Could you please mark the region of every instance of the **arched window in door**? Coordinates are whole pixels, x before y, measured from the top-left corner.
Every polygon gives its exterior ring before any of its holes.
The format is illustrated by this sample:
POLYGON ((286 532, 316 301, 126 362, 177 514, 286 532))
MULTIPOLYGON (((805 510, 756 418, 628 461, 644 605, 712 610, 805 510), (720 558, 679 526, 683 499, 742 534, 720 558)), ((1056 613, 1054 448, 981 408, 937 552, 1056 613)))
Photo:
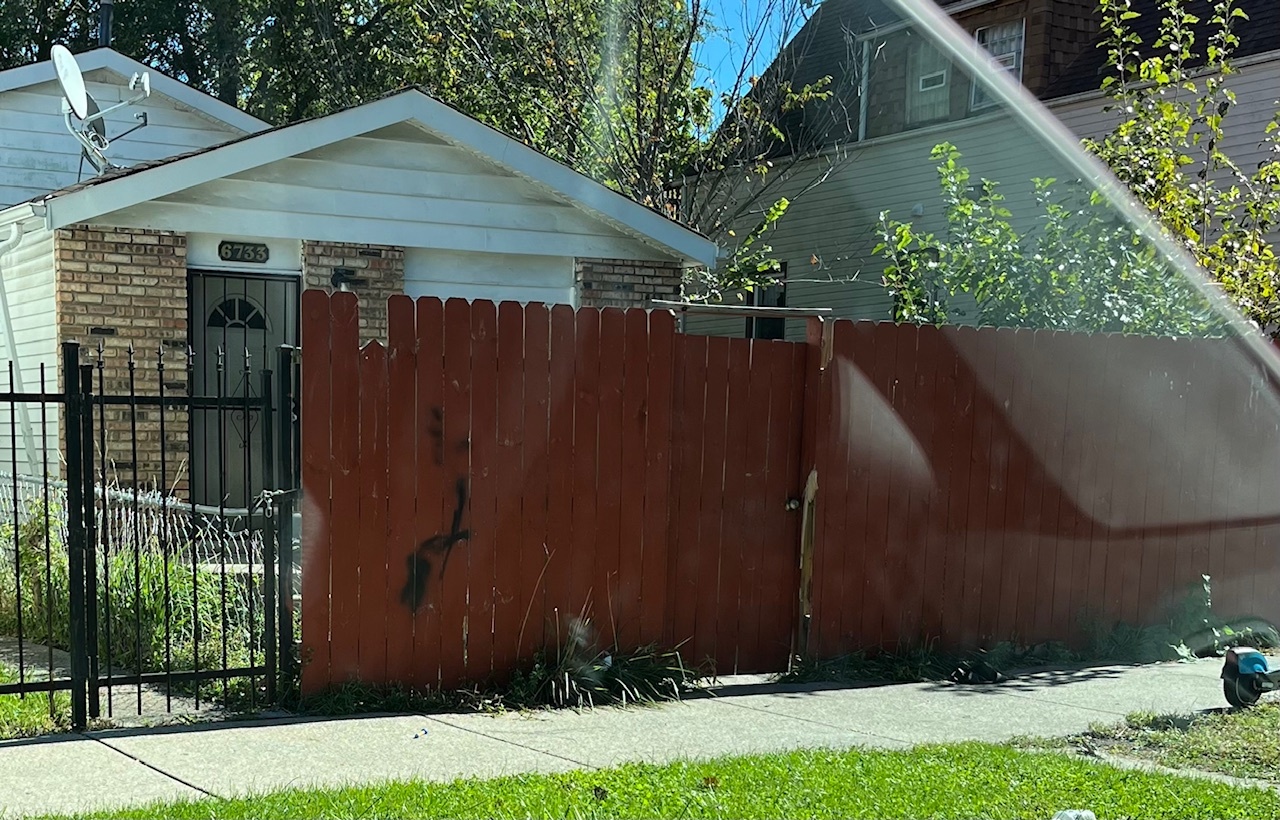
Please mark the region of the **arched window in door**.
POLYGON ((225 299, 212 310, 207 323, 210 328, 268 330, 268 323, 265 313, 255 304, 243 296, 236 296, 225 299))

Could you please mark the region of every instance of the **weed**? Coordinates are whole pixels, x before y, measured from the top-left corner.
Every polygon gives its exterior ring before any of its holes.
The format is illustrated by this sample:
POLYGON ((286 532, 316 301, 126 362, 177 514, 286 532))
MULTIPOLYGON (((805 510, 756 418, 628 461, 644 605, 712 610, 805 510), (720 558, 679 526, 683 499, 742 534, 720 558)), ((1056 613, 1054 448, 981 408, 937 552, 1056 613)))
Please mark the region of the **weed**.
POLYGON ((539 650, 529 665, 517 670, 503 686, 494 681, 463 690, 416 690, 402 686, 382 687, 351 683, 296 702, 297 707, 307 712, 332 715, 377 712, 436 712, 458 710, 501 711, 511 709, 566 708, 653 703, 679 699, 684 691, 699 679, 700 674, 684 663, 678 648, 664 651, 652 645, 624 653, 615 646, 604 650, 595 645, 590 619, 581 616, 570 623, 565 640, 551 650, 539 650))
POLYGON ((1172 607, 1163 621, 1142 627, 1083 615, 1080 623, 1087 639, 1079 652, 1060 642, 1048 642, 1029 647, 1006 641, 988 648, 963 652, 937 650, 932 643, 873 653, 857 652, 831 659, 795 658, 791 670, 778 679, 783 682, 911 682, 945 680, 953 670, 979 665, 988 670, 1007 670, 1107 662, 1118 663, 1148 663, 1199 658, 1221 654, 1229 646, 1246 644, 1262 648, 1280 647, 1280 633, 1268 622, 1252 617, 1225 619, 1213 612, 1210 578, 1202 575, 1202 581, 1172 607))
MULTIPOLYGON (((70 710, 70 698, 67 692, 31 693, 24 695, 0 695, 0 738, 26 737, 66 730, 69 726, 70 710)), ((17 671, 0 664, 0 684, 17 683, 18 679, 17 671)))
POLYGON ((1250 709, 1182 714, 1133 713, 1117 724, 1091 726, 1087 733, 1069 740, 1079 746, 1099 746, 1112 754, 1147 759, 1172 768, 1194 769, 1241 777, 1280 781, 1280 747, 1273 741, 1280 731, 1280 703, 1264 702, 1250 709))

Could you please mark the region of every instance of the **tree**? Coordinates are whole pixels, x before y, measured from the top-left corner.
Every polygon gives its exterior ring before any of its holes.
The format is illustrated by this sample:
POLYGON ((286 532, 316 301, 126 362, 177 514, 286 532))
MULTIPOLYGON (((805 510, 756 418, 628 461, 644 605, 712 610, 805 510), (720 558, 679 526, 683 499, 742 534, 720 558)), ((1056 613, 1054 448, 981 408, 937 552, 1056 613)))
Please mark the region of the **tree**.
POLYGON ((1205 298, 1183 277, 1172 270, 1156 248, 1110 211, 1097 192, 1080 183, 1061 185, 1054 179, 1033 179, 1038 218, 1033 230, 1016 230, 997 183, 984 179, 975 194, 959 151, 947 142, 932 149, 938 168, 947 225, 945 238, 923 233, 882 213, 877 253, 887 262, 882 281, 893 295, 895 321, 922 324, 947 324, 952 296, 963 293, 974 297, 980 324, 1073 331, 1122 332, 1167 335, 1203 335, 1221 333, 1226 327, 1205 298))
MULTIPOLYGON (((716 270, 699 272, 689 284, 692 293, 714 295, 749 284, 776 268, 762 235, 785 214, 788 201, 777 192, 801 171, 823 179, 808 160, 819 153, 795 144, 784 122, 812 103, 828 100, 830 76, 794 88, 791 81, 797 57, 786 50, 788 40, 812 14, 819 0, 741 0, 734 39, 723 42, 719 61, 735 68, 727 88, 711 88, 698 69, 706 47, 722 34, 717 20, 703 0, 118 0, 115 48, 272 123, 285 123, 351 106, 408 85, 420 86, 438 98, 628 196, 733 247, 728 263, 716 270)), ((51 43, 66 42, 77 49, 93 46, 97 17, 84 5, 35 0, 0 0, 0 36, 11 48, 0 53, 0 69, 47 57, 51 43)), ((853 76, 853 65, 830 67, 832 74, 853 76)), ((838 121, 842 111, 829 105, 822 115, 838 121)), ((828 150, 824 163, 832 167, 839 159, 828 150)))
MULTIPOLYGON (((807 161, 820 153, 794 143, 783 125, 787 117, 829 99, 830 75, 797 86, 792 83, 796 57, 786 50, 788 39, 808 18, 816 5, 809 0, 756 0, 742 5, 741 25, 724 57, 737 74, 725 89, 714 89, 699 81, 699 63, 708 41, 719 36, 717 22, 703 0, 541 0, 524 4, 502 0, 393 0, 398 34, 423 48, 381 51, 394 73, 641 203, 693 227, 732 248, 727 262, 716 269, 695 272, 685 285, 688 295, 711 298, 752 285, 779 268, 762 236, 785 214, 790 201, 778 192, 799 173, 809 174, 812 185, 826 176, 807 161), (773 63, 758 74, 751 70, 764 56, 773 63)), ((839 153, 828 151, 824 165, 829 169, 839 161, 839 153)), ((823 111, 829 120, 841 115, 833 106, 823 111)))
MULTIPOLYGON (((1133 32, 1131 0, 1100 0, 1110 74, 1102 81, 1120 121, 1106 137, 1083 145, 1102 159, 1252 321, 1273 336, 1280 328, 1279 266, 1271 241, 1280 216, 1280 150, 1275 119, 1262 135, 1272 158, 1247 173, 1221 150, 1226 120, 1237 100, 1226 84, 1234 70, 1230 59, 1238 40, 1233 28, 1246 16, 1229 0, 1214 0, 1203 64, 1195 50, 1195 28, 1201 21, 1187 11, 1187 0, 1159 0, 1163 16, 1159 36, 1149 47, 1133 32)), ((997 186, 984 179, 975 198, 953 145, 935 147, 948 220, 946 237, 922 234, 882 213, 879 253, 887 264, 883 282, 895 296, 895 316, 899 321, 946 322, 946 297, 966 292, 976 299, 984 323, 1082 330, 1193 334, 1222 332, 1224 325, 1190 283, 1156 256, 1153 249, 1111 216, 1105 202, 1078 182, 1062 185, 1053 180, 1034 180, 1040 227, 1021 236, 1012 226, 997 186)))

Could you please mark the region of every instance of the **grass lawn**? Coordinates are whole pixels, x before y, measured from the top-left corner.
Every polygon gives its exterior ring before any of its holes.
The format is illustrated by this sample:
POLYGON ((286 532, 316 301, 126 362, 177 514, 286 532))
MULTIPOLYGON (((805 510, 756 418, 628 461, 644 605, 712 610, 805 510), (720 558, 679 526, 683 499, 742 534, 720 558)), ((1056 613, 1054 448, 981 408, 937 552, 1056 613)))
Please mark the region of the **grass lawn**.
POLYGON ((1131 715, 1121 725, 1093 728, 1084 738, 1101 749, 1113 754, 1150 760, 1169 767, 1205 770, 1240 777, 1280 782, 1280 703, 1264 702, 1255 707, 1242 710, 1217 712, 1191 716, 1175 716, 1140 713, 1131 715))
MULTIPOLYGON (((0 695, 0 739, 32 736, 66 729, 69 724, 70 699, 67 693, 61 692, 55 695, 54 717, 50 716, 48 694, 29 694, 24 697, 17 695, 0 695)), ((0 684, 17 683, 16 672, 0 664, 0 684)))
POLYGON ((96 818, 394 818, 619 817, 694 818, 708 817, 1049 818, 1063 808, 1090 808, 1100 818, 1280 817, 1280 795, 1266 790, 1236 788, 1212 782, 1128 771, 1052 753, 1023 752, 1006 747, 972 744, 918 748, 910 751, 808 751, 659 766, 634 764, 607 770, 436 784, 406 783, 348 789, 288 791, 247 799, 158 805, 127 811, 89 815, 96 818))

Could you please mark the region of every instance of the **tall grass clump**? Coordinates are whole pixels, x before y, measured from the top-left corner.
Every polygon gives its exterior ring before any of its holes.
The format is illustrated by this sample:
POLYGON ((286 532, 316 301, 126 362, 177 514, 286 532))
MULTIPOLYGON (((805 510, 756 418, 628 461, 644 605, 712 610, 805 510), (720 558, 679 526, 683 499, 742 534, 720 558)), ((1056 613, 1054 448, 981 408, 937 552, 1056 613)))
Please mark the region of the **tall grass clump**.
MULTIPOLYGON (((149 533, 136 544, 99 546, 96 557, 98 649, 100 674, 116 674, 221 669, 245 666, 262 661, 263 581, 252 574, 233 574, 196 562, 171 547, 163 550, 157 533, 149 533), (250 625, 250 600, 255 618, 250 625)), ((17 636, 20 616, 23 640, 66 650, 70 648, 70 581, 63 512, 59 505, 51 503, 46 517, 43 501, 28 504, 20 517, 16 540, 12 522, 0 524, 0 634, 17 636)), ((174 686, 175 692, 194 692, 194 685, 174 686)), ((201 691, 220 689, 222 684, 205 683, 201 691)))

